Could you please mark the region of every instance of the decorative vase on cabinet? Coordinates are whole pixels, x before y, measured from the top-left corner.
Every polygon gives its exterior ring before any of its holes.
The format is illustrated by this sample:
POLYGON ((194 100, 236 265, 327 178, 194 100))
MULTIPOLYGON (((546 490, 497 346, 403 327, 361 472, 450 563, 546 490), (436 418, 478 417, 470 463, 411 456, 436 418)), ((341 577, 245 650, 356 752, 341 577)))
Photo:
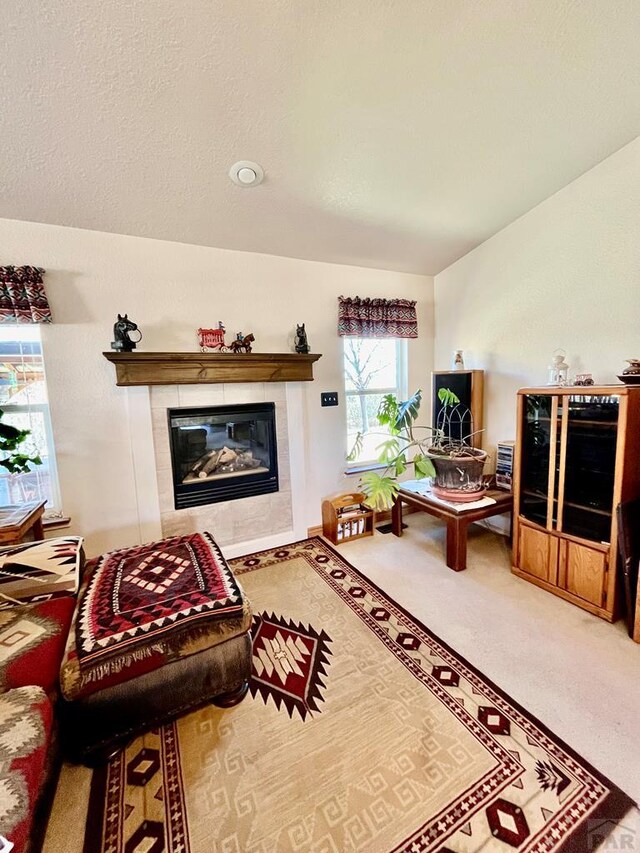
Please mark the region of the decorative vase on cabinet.
POLYGON ((617 619, 617 526, 615 508, 621 502, 640 496, 640 466, 638 462, 640 427, 640 387, 589 387, 587 395, 578 387, 521 389, 518 394, 518 429, 514 481, 514 520, 513 573, 609 621, 617 619))

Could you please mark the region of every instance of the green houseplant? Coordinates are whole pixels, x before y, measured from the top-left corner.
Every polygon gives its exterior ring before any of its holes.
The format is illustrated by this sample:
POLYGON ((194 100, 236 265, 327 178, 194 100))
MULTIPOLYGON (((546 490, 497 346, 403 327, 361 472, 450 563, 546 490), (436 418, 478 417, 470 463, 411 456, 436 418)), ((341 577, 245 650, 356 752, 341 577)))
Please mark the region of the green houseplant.
MULTIPOLYGON (((482 472, 487 453, 469 445, 474 430, 465 435, 462 430, 467 410, 462 408, 458 397, 450 389, 440 389, 438 394, 442 408, 435 428, 416 425, 422 399, 422 392, 419 388, 409 399, 400 402, 393 393, 383 396, 377 415, 379 424, 389 430, 384 441, 376 448, 380 451, 378 461, 386 466, 382 473, 371 471, 362 475, 361 484, 368 505, 377 510, 390 509, 399 489, 398 478, 413 464, 416 479, 434 478, 434 492, 450 500, 462 501, 476 498, 482 489, 482 472)), ((358 433, 349 460, 356 458, 362 446, 362 435, 358 433)))
POLYGON ((477 499, 483 493, 483 469, 487 456, 486 452, 471 445, 470 441, 476 433, 473 428, 473 422, 470 410, 461 404, 459 399, 450 389, 440 389, 439 397, 442 407, 437 417, 436 428, 433 441, 427 450, 427 455, 434 465, 435 471, 433 490, 434 496, 455 502, 465 502, 477 499))

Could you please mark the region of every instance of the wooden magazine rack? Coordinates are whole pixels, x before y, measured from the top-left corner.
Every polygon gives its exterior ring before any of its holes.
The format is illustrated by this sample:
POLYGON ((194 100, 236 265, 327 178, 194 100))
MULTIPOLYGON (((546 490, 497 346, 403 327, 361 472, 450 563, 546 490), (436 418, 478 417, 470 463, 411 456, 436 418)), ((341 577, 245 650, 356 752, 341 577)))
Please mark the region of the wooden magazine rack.
POLYGON ((373 535, 374 511, 363 504, 366 497, 363 493, 347 493, 323 501, 322 506, 323 535, 334 544, 336 544, 373 535))

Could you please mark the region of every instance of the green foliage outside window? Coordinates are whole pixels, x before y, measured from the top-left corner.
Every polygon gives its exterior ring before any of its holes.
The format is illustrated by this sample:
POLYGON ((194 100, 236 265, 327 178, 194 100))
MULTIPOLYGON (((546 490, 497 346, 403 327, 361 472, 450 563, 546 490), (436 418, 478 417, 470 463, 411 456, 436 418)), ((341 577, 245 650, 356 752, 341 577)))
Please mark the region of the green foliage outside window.
POLYGON ((4 458, 0 460, 0 464, 11 474, 28 473, 33 465, 42 465, 42 460, 39 455, 31 456, 20 451, 21 446, 31 433, 29 429, 21 429, 3 422, 4 411, 0 408, 0 454, 4 454, 4 458))

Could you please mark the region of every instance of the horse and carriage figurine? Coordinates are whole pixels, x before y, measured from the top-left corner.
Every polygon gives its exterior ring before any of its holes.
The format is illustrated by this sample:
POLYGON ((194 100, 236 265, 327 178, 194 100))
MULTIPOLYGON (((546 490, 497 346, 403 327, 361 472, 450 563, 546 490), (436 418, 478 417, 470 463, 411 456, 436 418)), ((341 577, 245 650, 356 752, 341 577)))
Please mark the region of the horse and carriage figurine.
POLYGON ((197 329, 199 347, 202 352, 211 351, 237 353, 251 353, 252 349, 252 343, 256 341, 253 334, 244 335, 240 332, 237 333, 236 338, 227 346, 225 342, 225 334, 226 330, 224 324, 220 321, 217 329, 205 329, 201 328, 197 329))

